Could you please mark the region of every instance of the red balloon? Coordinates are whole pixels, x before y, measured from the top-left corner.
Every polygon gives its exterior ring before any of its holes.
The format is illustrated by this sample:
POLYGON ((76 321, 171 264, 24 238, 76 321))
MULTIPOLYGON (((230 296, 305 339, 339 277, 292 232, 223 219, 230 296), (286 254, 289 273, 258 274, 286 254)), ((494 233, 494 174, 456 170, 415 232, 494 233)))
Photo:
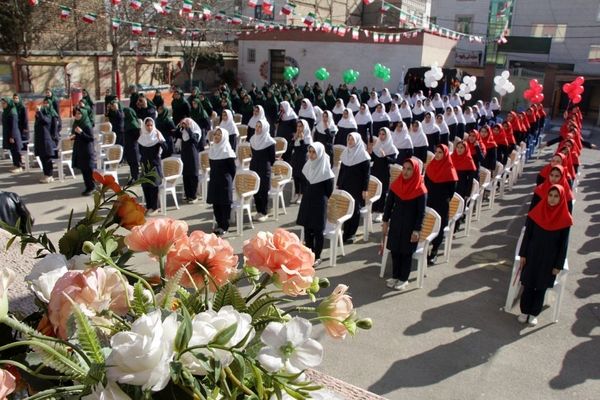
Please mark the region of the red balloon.
POLYGON ((579 76, 574 80, 575 84, 579 86, 584 84, 585 80, 586 79, 582 76, 579 76))
POLYGON ((571 89, 571 83, 565 83, 562 87, 564 93, 570 93, 571 89))
POLYGON ((542 103, 544 99, 544 95, 545 94, 541 93, 537 95, 536 98, 537 99, 536 103, 542 103))
POLYGON ((539 81, 538 83, 537 79, 531 79, 529 82, 529 87, 532 89, 536 88, 535 87, 539 85, 539 81))
POLYGON ((581 95, 584 91, 584 87, 582 86, 577 86, 570 92, 574 95, 581 95))
POLYGON ((530 100, 530 98, 532 95, 533 94, 531 89, 527 89, 523 92, 523 96, 526 100, 530 100))
POLYGON ((582 98, 581 95, 577 95, 572 98, 572 102, 573 104, 577 104, 581 102, 582 98))

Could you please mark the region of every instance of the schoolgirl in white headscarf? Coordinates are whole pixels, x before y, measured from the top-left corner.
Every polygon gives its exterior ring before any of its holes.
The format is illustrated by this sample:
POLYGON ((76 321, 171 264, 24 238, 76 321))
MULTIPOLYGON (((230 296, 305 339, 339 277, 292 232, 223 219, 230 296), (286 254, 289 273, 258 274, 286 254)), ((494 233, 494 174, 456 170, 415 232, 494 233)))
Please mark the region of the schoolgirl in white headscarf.
POLYGON ((394 103, 393 102, 390 106, 390 110, 389 110, 388 114, 390 118, 390 128, 391 130, 395 129, 395 128, 399 121, 403 120, 402 119, 401 115, 398 108, 398 105, 394 103))
POLYGON ((347 107, 348 108, 352 111, 355 116, 360 109, 360 102, 358 99, 357 95, 353 94, 350 97, 347 107))
POLYGON ((449 140, 449 132, 450 134, 449 128, 444 119, 444 118, 443 114, 437 114, 435 118, 436 123, 438 126, 440 130, 440 143, 445 145, 448 146, 449 140))
POLYGON ((435 109, 435 113, 438 114, 442 114, 445 108, 444 103, 439 93, 435 93, 435 94, 431 103, 435 109))
POLYGON ((452 109, 455 114, 457 122, 456 136, 460 138, 462 140, 464 136, 465 128, 466 121, 463 115, 462 109, 460 106, 456 106, 452 109))
POLYGON ((156 215, 158 208, 158 195, 159 191, 158 186, 160 184, 162 176, 161 161, 160 155, 162 151, 162 145, 166 141, 161 132, 156 129, 153 118, 148 117, 144 119, 138 140, 139 150, 141 157, 140 163, 142 169, 142 173, 149 173, 153 169, 157 172, 158 176, 154 177, 154 181, 142 183, 142 187, 146 204, 146 208, 151 215, 156 215))
POLYGON ((392 99, 389 90, 390 89, 384 88, 380 97, 379 96, 379 101, 385 106, 386 112, 389 111, 390 106, 392 102, 392 99))
POLYGON ((210 178, 208 182, 208 190, 206 202, 212 205, 217 228, 212 232, 219 236, 223 235, 229 228, 229 222, 231 211, 233 184, 234 177, 236 172, 236 154, 231 147, 228 138, 229 134, 224 128, 216 128, 213 143, 210 147, 208 153, 210 168, 210 178))
POLYGON ((377 104, 375 112, 372 113, 373 125, 373 136, 376 136, 381 128, 385 127, 389 128, 390 122, 390 118, 385 109, 383 104, 377 104))
POLYGON ((373 130, 373 120, 367 104, 363 103, 360 108, 359 112, 356 114, 355 119, 357 126, 357 131, 361 136, 362 140, 367 144, 372 142, 373 130))
POLYGON ((252 157, 250 164, 250 169, 258 174, 260 181, 259 190, 254 196, 254 202, 257 213, 255 217, 259 222, 266 221, 267 217, 268 197, 268 193, 270 188, 271 176, 271 167, 275 160, 275 141, 271 136, 267 127, 263 126, 264 121, 259 121, 256 125, 256 131, 250 141, 252 157))
POLYGON ((412 112, 408 102, 405 98, 400 104, 399 111, 402 121, 408 126, 411 124, 412 120, 412 112))
POLYGON ((492 112, 494 116, 495 119, 499 113, 501 109, 501 107, 497 97, 493 97, 491 100, 490 105, 490 109, 492 112))
POLYGON ((326 152, 330 157, 331 161, 333 161, 333 146, 334 142, 338 129, 334 122, 332 112, 327 110, 326 110, 319 121, 316 125, 313 134, 313 138, 314 142, 318 142, 322 143, 324 147, 326 152))
POLYGON ((300 203, 304 190, 305 183, 302 177, 302 171, 307 159, 308 146, 313 144, 312 132, 308 122, 303 119, 299 119, 297 122, 297 129, 294 135, 293 150, 291 160, 291 164, 293 173, 294 185, 294 195, 291 201, 293 203, 300 203))
POLYGON ((455 93, 451 95, 450 100, 449 102, 451 106, 461 106, 462 104, 462 102, 458 94, 455 93))
POLYGON ((428 150, 433 153, 435 152, 435 148, 440 142, 440 127, 436 124, 435 117, 433 112, 427 112, 423 121, 422 126, 423 130, 427 137, 428 145, 428 150))
POLYGON ((354 116, 352 112, 348 107, 343 111, 342 118, 337 122, 338 131, 335 138, 334 144, 346 145, 346 141, 347 135, 351 132, 357 131, 358 127, 354 116))
POLYGON ((398 149, 394 146, 391 133, 389 129, 384 127, 380 129, 372 149, 371 156, 373 163, 371 169, 371 174, 380 180, 382 184, 382 190, 381 197, 373 204, 372 209, 374 213, 373 218, 375 222, 380 222, 384 208, 385 202, 385 198, 389 188, 390 178, 390 165, 395 164, 397 160, 398 149))
POLYGON ((301 100, 301 106, 298 113, 298 117, 306 121, 309 125, 311 130, 313 127, 317 120, 313 105, 312 104, 309 99, 305 98, 301 100))
POLYGON ((219 127, 224 129, 229 132, 229 140, 232 148, 236 150, 239 136, 239 131, 234 120, 233 115, 231 111, 226 109, 221 113, 226 115, 224 118, 222 114, 221 121, 219 127))
POLYGON ((468 133, 477 127, 477 121, 472 107, 468 106, 465 108, 464 115, 463 113, 465 120, 465 132, 468 133))
POLYGON ((219 132, 221 133, 221 139, 218 143, 214 142, 209 148, 208 153, 209 160, 221 160, 231 158, 236 158, 236 154, 233 150, 229 142, 228 138, 229 134, 228 131, 223 128, 217 128, 214 133, 219 132))
POLYGON ((253 135, 255 131, 256 122, 266 119, 264 110, 262 105, 257 105, 255 106, 254 107, 253 114, 248 123, 247 127, 247 136, 246 140, 250 141, 250 139, 253 135))
POLYGON ((377 105, 380 104, 379 98, 377 93, 375 91, 371 91, 369 100, 367 102, 368 107, 370 112, 372 113, 374 112, 377 105))
POLYGON ((455 137, 456 137, 457 127, 458 121, 452 107, 447 107, 445 112, 444 115, 444 119, 449 129, 449 141, 453 142, 455 137))
POLYGON ((423 106, 421 100, 416 100, 415 106, 414 106, 412 110, 413 120, 416 120, 422 122, 424 118, 426 112, 427 112, 423 106))
POLYGON ((402 121, 396 126, 396 128, 391 134, 392 140, 394 145, 398 150, 397 162, 401 164, 408 158, 413 156, 413 143, 411 138, 409 132, 407 125, 402 121))
POLYGON ((392 97, 392 102, 395 104, 399 107, 401 102, 404 100, 401 94, 399 93, 395 93, 392 97))
POLYGON ((424 108, 426 111, 427 112, 433 112, 435 115, 435 108, 432 104, 431 100, 429 99, 425 99, 424 102, 424 108))
POLYGON ((290 161, 292 150, 292 142, 294 133, 296 130, 296 122, 298 117, 294 110, 288 101, 281 101, 279 109, 280 109, 279 120, 275 136, 284 138, 287 143, 287 148, 285 152, 282 156, 283 160, 289 163, 290 161))
POLYGON ((420 159, 425 164, 427 157, 428 144, 427 137, 423 129, 421 122, 416 120, 412 122, 409 132, 413 145, 414 156, 420 159))

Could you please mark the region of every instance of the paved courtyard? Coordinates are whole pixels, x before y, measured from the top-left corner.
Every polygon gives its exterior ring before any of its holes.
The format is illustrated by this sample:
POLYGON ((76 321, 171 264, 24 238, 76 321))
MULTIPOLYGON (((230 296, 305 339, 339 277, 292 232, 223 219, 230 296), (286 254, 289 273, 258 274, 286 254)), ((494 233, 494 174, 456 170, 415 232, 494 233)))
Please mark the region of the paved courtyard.
MULTIPOLYGON (((483 211, 482 219, 474 223, 469 237, 455 240, 449 264, 439 264, 428 269, 424 289, 416 289, 415 274, 411 275, 410 288, 404 292, 391 292, 379 276, 378 242, 380 238, 379 224, 368 242, 359 239, 355 244, 346 247, 346 256, 339 259, 336 267, 328 267, 328 250, 324 250, 325 261, 317 271, 320 276, 328 277, 334 285, 342 283, 348 284, 359 314, 373 318, 375 327, 343 342, 331 340, 320 327, 315 333, 325 345, 325 359, 319 370, 390 399, 598 399, 600 391, 600 162, 598 151, 584 150, 581 161, 584 166, 574 211, 575 225, 572 229, 568 257, 571 268, 558 324, 551 323, 551 310, 543 311, 537 327, 525 327, 517 322, 516 315, 505 313, 503 309, 517 238, 523 224, 537 172, 545 161, 541 160, 530 162, 513 190, 497 201, 493 210, 483 211)), ((78 196, 83 188, 81 177, 47 185, 38 184, 39 170, 16 176, 0 173, 0 189, 15 191, 23 197, 36 219, 35 232, 48 232, 56 242, 66 226, 70 209, 79 217, 92 200, 78 196)), ((212 212, 205 204, 183 205, 177 211, 169 200, 168 216, 186 220, 192 229, 211 230, 212 212)), ((277 223, 271 218, 268 222, 255 224, 255 229, 272 230, 279 226, 298 232, 295 222, 298 206, 292 205, 277 223)), ((236 250, 241 251, 243 239, 231 233, 226 236, 236 250)), ((8 171, 9 160, 1 160, 0 171, 8 171)), ((248 226, 243 238, 253 235, 248 226)), ((126 179, 126 169, 122 168, 121 181, 126 179)))

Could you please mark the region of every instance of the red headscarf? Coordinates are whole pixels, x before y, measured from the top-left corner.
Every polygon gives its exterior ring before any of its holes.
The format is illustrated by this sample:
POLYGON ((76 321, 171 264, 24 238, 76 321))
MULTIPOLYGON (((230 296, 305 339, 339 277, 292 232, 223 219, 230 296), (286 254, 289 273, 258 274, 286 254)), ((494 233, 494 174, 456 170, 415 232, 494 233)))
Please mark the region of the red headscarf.
POLYGON ((560 185, 552 185, 548 192, 553 189, 557 189, 559 191, 560 201, 556 206, 550 206, 548 203, 547 198, 542 198, 540 202, 528 213, 528 217, 544 230, 551 231, 561 230, 570 226, 573 224, 573 219, 568 210, 567 202, 564 188, 560 185))
POLYGON ((562 145, 564 146, 559 146, 559 147, 556 154, 562 154, 564 157, 563 162, 563 166, 564 166, 566 171, 569 176, 569 179, 574 179, 576 175, 576 172, 574 166, 574 161, 572 155, 572 151, 567 148, 569 147, 562 145), (568 149, 567 154, 562 153, 563 148, 564 149, 568 149))
POLYGON ((483 137, 480 132, 480 135, 483 145, 486 149, 487 150, 492 149, 497 147, 497 144, 494 138, 491 128, 487 125, 486 125, 481 129, 486 128, 488 132, 488 133, 487 137, 483 137))
POLYGON ((538 104, 537 109, 538 116, 541 118, 546 117, 547 115, 545 111, 543 106, 540 104, 538 104))
POLYGON ((501 124, 497 124, 493 126, 492 130, 492 134, 495 141, 498 145, 503 145, 508 146, 508 139, 503 127, 501 124), (498 132, 496 135, 493 130, 498 127, 498 132))
POLYGON ((512 118, 509 122, 513 130, 517 132, 521 132, 525 131, 525 129, 522 125, 519 117, 515 111, 512 111, 508 114, 512 116, 512 118))
POLYGON ((537 115, 535 109, 531 108, 529 108, 526 112, 527 121, 528 121, 530 125, 536 122, 538 118, 537 119, 537 115))
POLYGON ((413 168, 413 174, 410 179, 406 179, 401 175, 391 183, 390 190, 398 196, 402 200, 408 201, 427 193, 427 189, 424 183, 424 180, 421 174, 419 163, 413 158, 408 158, 403 163, 410 162, 413 168))
POLYGON ((534 191, 535 194, 542 199, 546 197, 549 190, 554 184, 550 182, 549 175, 551 171, 555 169, 559 171, 561 175, 561 179, 558 184, 562 186, 565 190, 566 200, 568 201, 572 201, 574 197, 572 191, 568 182, 566 174, 563 165, 557 165, 550 168, 550 172, 548 176, 544 182, 536 187, 534 191))
POLYGON ((440 147, 443 151, 443 156, 441 160, 436 160, 434 157, 428 165, 425 172, 427 177, 434 183, 441 183, 445 182, 458 181, 458 177, 450 156, 449 151, 447 146, 443 144, 436 146, 436 150, 440 147))
POLYGON ((509 145, 513 145, 517 143, 516 142, 511 124, 505 121, 505 124, 503 121, 502 128, 503 128, 509 145))
MULTIPOLYGON (((550 162, 542 168, 539 173, 539 175, 545 179, 547 179, 551 170, 552 170, 553 166, 550 162)), ((561 166, 565 167, 566 163, 566 157, 564 154, 557 152, 553 157, 558 155, 561 159, 561 166)), ((567 174, 567 176, 569 175, 568 170, 566 170, 567 174)))
MULTIPOLYGON (((483 155, 485 156, 486 152, 485 146, 484 146, 480 135, 478 131, 479 130, 474 129, 470 132, 474 132, 476 136, 476 140, 483 155)), ((467 138, 466 142, 472 156, 476 154, 475 143, 471 143, 467 138)))
POLYGON ((522 130, 523 132, 528 130, 530 129, 530 125, 525 112, 521 112, 519 115, 519 119, 521 124, 522 130))
POLYGON ((476 171, 476 166, 471 155, 470 149, 468 145, 465 141, 461 141, 456 144, 455 149, 451 156, 451 160, 453 164, 456 171, 476 171), (462 155, 458 155, 456 148, 459 144, 463 144, 465 150, 462 155))

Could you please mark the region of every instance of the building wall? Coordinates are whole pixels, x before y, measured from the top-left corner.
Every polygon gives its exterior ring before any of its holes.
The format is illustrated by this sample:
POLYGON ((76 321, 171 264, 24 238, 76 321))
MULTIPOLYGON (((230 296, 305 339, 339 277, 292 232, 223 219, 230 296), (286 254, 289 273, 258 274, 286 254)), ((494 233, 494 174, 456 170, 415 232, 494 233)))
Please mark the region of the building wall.
POLYGON ((600 45, 600 7, 599 0, 547 0, 541 7, 531 7, 530 2, 518 0, 515 4, 513 15, 511 34, 519 36, 532 36, 532 24, 567 24, 566 37, 563 43, 553 40, 550 55, 542 57, 536 55, 520 54, 512 55, 510 59, 559 63, 575 63, 575 73, 600 75, 600 63, 588 63, 588 57, 590 45, 600 45))
MULTIPOLYGON (((273 22, 279 23, 301 25, 305 16, 310 13, 316 14, 320 20, 331 19, 333 24, 343 24, 347 23, 348 16, 356 4, 360 4, 362 0, 351 0, 347 1, 339 0, 293 0, 292 3, 296 5, 294 15, 287 16, 280 13, 282 7, 286 1, 275 1, 274 4, 273 22)), ((247 1, 243 0, 241 8, 243 15, 255 18, 258 14, 260 17, 260 10, 257 15, 254 8, 249 6, 247 1)), ((258 0, 258 9, 262 4, 262 0, 258 0)))
MULTIPOLYGON (((386 26, 399 27, 399 11, 392 8, 382 17, 381 10, 382 1, 375 1, 369 5, 360 5, 364 8, 362 12, 362 26, 386 26)), ((432 0, 387 0, 385 2, 395 7, 400 8, 403 12, 425 17, 429 16, 431 4, 432 0)))

